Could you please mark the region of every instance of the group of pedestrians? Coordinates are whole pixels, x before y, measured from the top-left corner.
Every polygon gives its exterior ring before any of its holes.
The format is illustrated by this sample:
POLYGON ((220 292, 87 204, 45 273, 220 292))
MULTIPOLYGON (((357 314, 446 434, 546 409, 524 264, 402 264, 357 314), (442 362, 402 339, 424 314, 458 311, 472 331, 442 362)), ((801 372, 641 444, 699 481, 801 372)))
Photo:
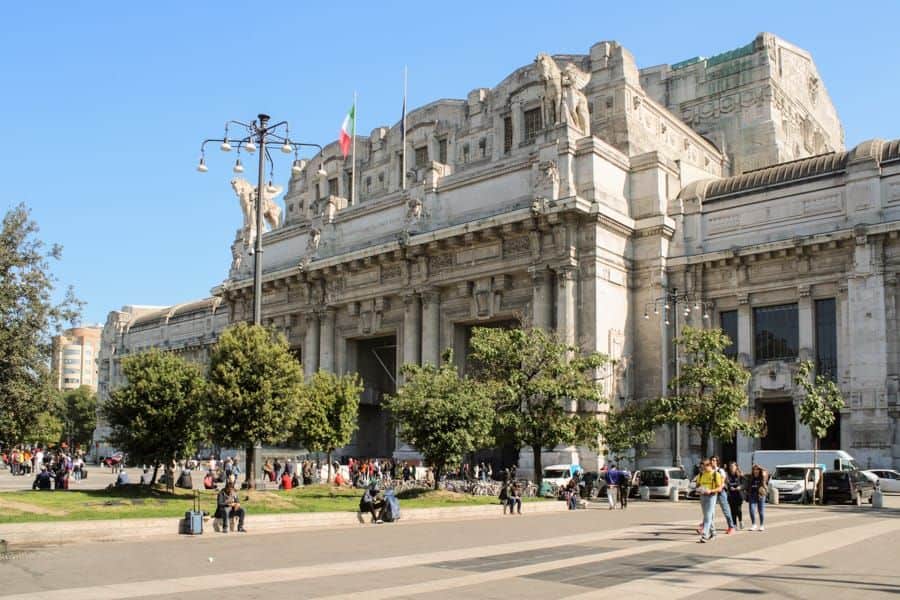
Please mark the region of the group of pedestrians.
POLYGON ((615 463, 611 463, 603 475, 604 481, 606 484, 606 492, 609 509, 611 510, 615 509, 617 505, 622 509, 626 509, 632 485, 635 483, 634 477, 630 471, 618 469, 615 463))
POLYGON ((697 531, 700 536, 699 540, 702 544, 710 541, 716 536, 715 519, 716 505, 720 507, 726 522, 726 535, 733 534, 736 529, 743 529, 743 502, 748 503, 752 531, 765 531, 765 505, 768 492, 768 474, 760 465, 754 464, 749 475, 743 474, 735 461, 729 464, 727 470, 721 467, 717 456, 702 460, 697 478, 697 490, 700 496, 700 503, 703 520, 697 531), (757 527, 757 516, 760 523, 757 527))
POLYGON ((83 453, 79 450, 72 451, 67 447, 61 446, 55 449, 45 449, 41 446, 18 446, 3 450, 0 454, 0 461, 4 467, 9 469, 11 476, 27 476, 34 475, 32 490, 61 490, 68 489, 70 481, 77 481, 86 477, 87 473, 83 453))

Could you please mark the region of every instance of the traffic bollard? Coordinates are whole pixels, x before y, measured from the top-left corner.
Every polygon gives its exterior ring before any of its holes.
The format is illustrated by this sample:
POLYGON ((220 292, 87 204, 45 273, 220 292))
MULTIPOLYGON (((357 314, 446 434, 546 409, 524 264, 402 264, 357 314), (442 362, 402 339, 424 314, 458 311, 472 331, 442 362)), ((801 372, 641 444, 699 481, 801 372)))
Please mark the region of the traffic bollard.
POLYGON ((883 508, 884 504, 883 495, 882 491, 878 488, 876 488, 873 494, 872 499, 872 508, 883 508))
POLYGON ((648 486, 640 486, 639 489, 639 493, 641 500, 648 501, 649 501, 650 497, 650 491, 648 486))
POLYGON ((770 486, 769 489, 768 499, 768 503, 774 505, 779 505, 779 494, 778 489, 773 486, 770 486))
POLYGON ((673 502, 678 502, 679 500, 679 488, 677 487, 671 487, 670 490, 669 496, 669 500, 673 502))

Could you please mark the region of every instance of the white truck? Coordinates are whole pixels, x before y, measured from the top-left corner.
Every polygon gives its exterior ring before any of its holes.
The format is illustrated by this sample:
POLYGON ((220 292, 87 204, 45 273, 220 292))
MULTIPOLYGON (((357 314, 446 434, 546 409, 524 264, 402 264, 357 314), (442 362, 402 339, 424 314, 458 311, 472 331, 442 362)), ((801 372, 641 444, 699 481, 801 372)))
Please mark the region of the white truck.
POLYGON ((758 450, 750 453, 750 460, 745 465, 742 460, 740 466, 745 473, 749 473, 753 464, 759 464, 771 475, 779 465, 810 464, 818 464, 825 470, 852 470, 858 468, 852 456, 843 450, 818 450, 814 459, 814 450, 758 450))

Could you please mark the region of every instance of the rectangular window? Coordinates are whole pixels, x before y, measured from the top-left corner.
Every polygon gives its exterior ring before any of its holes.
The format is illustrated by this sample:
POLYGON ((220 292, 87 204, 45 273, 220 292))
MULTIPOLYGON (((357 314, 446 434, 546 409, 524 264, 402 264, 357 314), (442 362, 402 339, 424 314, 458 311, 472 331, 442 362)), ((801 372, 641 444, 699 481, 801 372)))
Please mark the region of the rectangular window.
POLYGON ((328 180, 328 195, 331 195, 335 196, 339 195, 338 192, 338 178, 332 178, 328 180))
POLYGON ((399 153, 398 156, 398 186, 402 189, 404 185, 406 175, 404 172, 404 161, 405 153, 399 153))
POLYGON ((815 314, 816 374, 825 376, 833 380, 836 379, 837 367, 836 311, 836 302, 834 298, 815 300, 815 314))
POLYGON ((352 172, 346 173, 346 187, 347 193, 346 198, 351 201, 353 197, 353 177, 352 172))
POLYGON ((793 360, 797 358, 799 345, 798 314, 797 303, 774 306, 754 308, 754 352, 756 364, 773 360, 793 360))
POLYGON ((508 116, 504 118, 504 154, 508 154, 512 150, 513 136, 513 130, 512 117, 508 116))
POLYGON ((417 169, 422 168, 426 166, 428 162, 428 150, 427 146, 423 146, 415 149, 415 165, 417 169))
POLYGON ((538 133, 542 128, 542 120, 541 109, 538 107, 524 112, 524 141, 526 144, 530 144, 534 142, 538 133))
POLYGON ((438 141, 438 162, 445 164, 447 164, 447 138, 443 138, 438 141))
POLYGON ((320 187, 319 183, 317 182, 313 184, 314 192, 314 199, 315 203, 318 203, 321 198, 320 187))
POLYGON ((737 358, 738 352, 738 315, 736 310, 724 311, 720 313, 720 327, 732 342, 724 350, 724 354, 728 357, 733 359, 737 358))

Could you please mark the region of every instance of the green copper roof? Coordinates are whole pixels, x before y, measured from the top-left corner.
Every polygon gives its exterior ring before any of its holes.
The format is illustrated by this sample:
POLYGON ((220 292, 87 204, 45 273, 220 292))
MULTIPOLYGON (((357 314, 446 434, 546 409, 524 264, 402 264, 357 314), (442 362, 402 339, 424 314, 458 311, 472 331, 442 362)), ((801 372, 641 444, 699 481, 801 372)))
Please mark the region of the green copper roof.
POLYGON ((703 56, 697 56, 673 64, 670 69, 675 70, 680 69, 705 60, 703 56))
POLYGON ((748 55, 753 54, 754 50, 754 43, 752 42, 739 48, 716 55, 707 59, 707 67, 709 67, 748 55))

